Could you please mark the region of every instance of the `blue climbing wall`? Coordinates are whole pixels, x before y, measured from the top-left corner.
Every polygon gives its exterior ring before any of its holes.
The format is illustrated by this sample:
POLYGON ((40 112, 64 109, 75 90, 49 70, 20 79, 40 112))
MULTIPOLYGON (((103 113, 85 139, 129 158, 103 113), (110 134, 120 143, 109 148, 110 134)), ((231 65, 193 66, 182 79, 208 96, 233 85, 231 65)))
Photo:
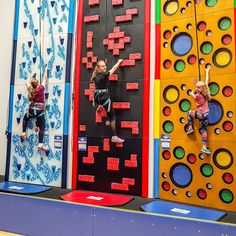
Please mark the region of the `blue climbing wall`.
POLYGON ((66 186, 67 153, 68 139, 68 123, 70 100, 70 70, 74 15, 74 0, 16 0, 13 51, 10 96, 10 101, 8 131, 7 163, 6 168, 6 178, 11 181, 39 184, 43 184, 51 186, 66 186), (38 151, 37 147, 38 143, 38 129, 35 124, 35 119, 30 123, 27 130, 27 139, 21 143, 20 136, 22 129, 22 123, 24 115, 27 111, 29 103, 27 97, 28 93, 25 84, 26 80, 32 72, 36 74, 36 78, 41 81, 44 73, 45 64, 48 64, 48 84, 45 90, 45 97, 46 105, 45 113, 46 121, 46 130, 44 140, 45 145, 49 147, 50 152, 47 157, 44 152, 38 151))

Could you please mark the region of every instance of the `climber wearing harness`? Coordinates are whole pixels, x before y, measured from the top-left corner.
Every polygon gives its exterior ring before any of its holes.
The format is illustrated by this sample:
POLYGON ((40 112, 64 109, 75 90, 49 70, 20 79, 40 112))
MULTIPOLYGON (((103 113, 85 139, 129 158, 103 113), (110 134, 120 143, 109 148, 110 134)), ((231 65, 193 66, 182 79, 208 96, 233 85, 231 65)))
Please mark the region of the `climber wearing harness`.
POLYGON ((98 112, 102 110, 103 109, 105 109, 109 118, 111 123, 110 124, 112 131, 112 136, 111 141, 117 143, 123 143, 124 139, 119 138, 117 135, 116 130, 116 126, 115 122, 116 122, 114 110, 112 107, 112 103, 109 92, 109 76, 113 74, 118 68, 123 59, 119 59, 117 63, 108 71, 106 71, 107 68, 105 63, 103 60, 99 60, 97 63, 90 80, 94 83, 95 87, 94 94, 94 101, 98 106, 97 110, 98 112))
POLYGON ((43 78, 43 80, 41 84, 39 82, 35 77, 34 75, 31 75, 29 79, 26 83, 27 88, 29 93, 28 94, 28 98, 30 102, 29 107, 29 108, 23 119, 23 132, 20 136, 23 140, 27 138, 26 130, 28 122, 31 118, 36 118, 37 125, 39 128, 39 136, 38 149, 43 151, 47 151, 48 150, 43 144, 43 140, 45 128, 45 119, 44 108, 45 110, 44 103, 44 92, 47 81, 47 65, 45 68, 45 72, 43 78))

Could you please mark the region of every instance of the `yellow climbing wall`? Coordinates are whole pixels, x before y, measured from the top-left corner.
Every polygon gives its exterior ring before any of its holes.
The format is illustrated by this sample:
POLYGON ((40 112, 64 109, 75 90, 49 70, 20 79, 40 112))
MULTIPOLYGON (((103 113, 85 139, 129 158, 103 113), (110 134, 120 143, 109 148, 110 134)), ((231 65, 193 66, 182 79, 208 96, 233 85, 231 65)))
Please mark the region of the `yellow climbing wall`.
POLYGON ((180 0, 161 0, 160 5, 161 12, 160 49, 160 122, 159 136, 160 140, 159 167, 159 197, 163 199, 234 211, 236 210, 236 190, 235 186, 236 168, 235 160, 236 154, 236 135, 235 126, 236 104, 235 39, 235 15, 234 0, 180 0), (198 121, 194 121, 194 134, 186 135, 187 118, 186 113, 189 109, 196 109, 193 99, 188 95, 190 90, 194 90, 196 80, 205 80, 205 67, 209 64, 211 65, 209 86, 212 97, 210 104, 208 135, 208 145, 212 151, 211 155, 201 154, 201 142, 200 125, 198 121))

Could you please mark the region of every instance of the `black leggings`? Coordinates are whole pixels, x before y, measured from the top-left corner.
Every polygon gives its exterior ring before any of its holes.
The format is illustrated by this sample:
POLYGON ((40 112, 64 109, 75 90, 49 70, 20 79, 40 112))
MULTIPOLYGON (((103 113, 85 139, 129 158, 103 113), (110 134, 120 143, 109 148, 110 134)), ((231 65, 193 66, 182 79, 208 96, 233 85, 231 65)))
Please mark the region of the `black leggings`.
POLYGON ((23 132, 26 132, 27 125, 29 120, 32 118, 36 118, 36 123, 39 128, 39 143, 43 143, 43 140, 45 128, 46 127, 45 122, 46 124, 45 120, 44 109, 37 109, 35 110, 36 114, 34 114, 34 110, 33 108, 29 108, 28 112, 25 115, 23 119, 23 132))

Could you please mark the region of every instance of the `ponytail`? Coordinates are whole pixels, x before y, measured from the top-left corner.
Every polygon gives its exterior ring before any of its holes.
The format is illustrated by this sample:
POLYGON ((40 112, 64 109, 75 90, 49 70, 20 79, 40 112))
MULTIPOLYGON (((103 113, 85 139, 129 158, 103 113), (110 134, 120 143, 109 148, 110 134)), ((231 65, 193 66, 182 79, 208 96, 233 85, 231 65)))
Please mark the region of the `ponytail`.
POLYGON ((91 77, 90 78, 90 82, 92 82, 94 78, 95 78, 98 73, 100 64, 101 62, 105 62, 103 60, 99 60, 96 64, 96 65, 93 72, 91 77))
POLYGON ((33 77, 32 77, 30 81, 30 87, 28 89, 28 98, 30 102, 34 102, 33 101, 35 97, 35 90, 38 85, 38 80, 33 77))

